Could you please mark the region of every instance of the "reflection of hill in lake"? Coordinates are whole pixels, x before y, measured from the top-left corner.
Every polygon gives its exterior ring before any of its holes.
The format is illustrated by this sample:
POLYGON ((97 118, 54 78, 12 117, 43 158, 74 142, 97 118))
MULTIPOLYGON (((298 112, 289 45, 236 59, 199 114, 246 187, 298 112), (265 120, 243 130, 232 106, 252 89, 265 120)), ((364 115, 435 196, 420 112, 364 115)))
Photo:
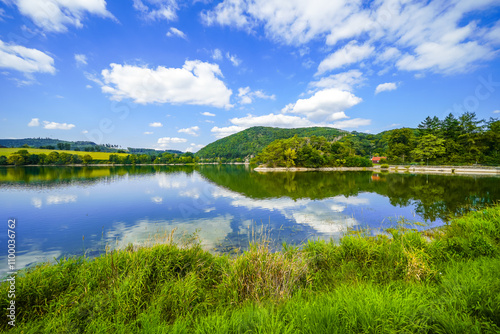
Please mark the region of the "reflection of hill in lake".
POLYGON ((343 195, 347 197, 356 195, 361 192, 375 193, 389 198, 391 204, 395 206, 414 206, 416 213, 428 220, 445 219, 451 214, 459 214, 474 206, 494 203, 500 199, 500 178, 492 177, 481 177, 398 174, 379 174, 375 175, 370 172, 289 172, 265 173, 249 172, 236 166, 205 166, 198 170, 205 178, 221 186, 251 198, 258 199, 288 197, 294 199, 307 198, 316 200, 343 195))

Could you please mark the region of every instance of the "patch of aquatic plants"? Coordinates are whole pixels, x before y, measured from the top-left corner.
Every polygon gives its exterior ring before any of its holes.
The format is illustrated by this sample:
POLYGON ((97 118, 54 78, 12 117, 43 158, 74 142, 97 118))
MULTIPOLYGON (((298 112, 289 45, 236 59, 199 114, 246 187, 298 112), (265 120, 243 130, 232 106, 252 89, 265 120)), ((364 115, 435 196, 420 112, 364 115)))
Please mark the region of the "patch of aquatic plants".
MULTIPOLYGON (((255 243, 244 253, 236 255, 217 255, 204 251, 198 244, 178 245, 170 237, 166 243, 145 247, 133 247, 111 252, 94 259, 84 257, 63 259, 54 264, 42 264, 20 272, 16 280, 16 326, 12 329, 5 320, 0 323, 0 329, 18 333, 105 333, 112 332, 135 333, 359 333, 401 332, 412 333, 498 333, 500 329, 500 206, 469 213, 440 228, 422 232, 401 226, 374 237, 357 231, 345 236, 339 242, 311 241, 299 248, 285 244, 279 252, 272 252, 265 241, 255 243)), ((7 297, 8 283, 3 283, 0 290, 0 307, 5 310, 9 301, 7 297)))

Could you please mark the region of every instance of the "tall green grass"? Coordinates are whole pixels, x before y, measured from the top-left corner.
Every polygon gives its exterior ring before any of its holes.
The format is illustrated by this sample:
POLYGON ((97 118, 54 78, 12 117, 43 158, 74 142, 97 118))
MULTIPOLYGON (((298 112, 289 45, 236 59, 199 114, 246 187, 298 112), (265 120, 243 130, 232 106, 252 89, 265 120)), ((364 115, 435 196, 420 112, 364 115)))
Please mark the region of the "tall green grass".
MULTIPOLYGON (((54 264, 42 264, 19 273, 16 290, 17 319, 15 328, 10 328, 5 317, 0 323, 0 329, 18 333, 307 333, 500 333, 500 207, 493 207, 470 213, 438 229, 421 232, 401 227, 387 231, 389 235, 367 236, 355 233, 345 236, 339 243, 320 241, 309 242, 301 247, 284 246, 280 252, 271 252, 265 242, 252 244, 248 251, 236 256, 210 254, 196 244, 182 247, 172 242, 140 248, 129 247, 125 250, 110 252, 96 259, 82 258, 63 259, 54 264)), ((7 283, 0 287, 0 308, 7 308, 7 283)))

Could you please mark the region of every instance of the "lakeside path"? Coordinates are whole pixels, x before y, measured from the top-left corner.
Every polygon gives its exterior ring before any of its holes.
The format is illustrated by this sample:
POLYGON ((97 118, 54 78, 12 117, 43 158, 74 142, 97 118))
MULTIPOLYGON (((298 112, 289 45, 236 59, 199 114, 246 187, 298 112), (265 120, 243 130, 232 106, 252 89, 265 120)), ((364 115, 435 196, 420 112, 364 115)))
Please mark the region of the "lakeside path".
POLYGON ((379 172, 402 173, 412 173, 435 174, 446 174, 469 175, 500 175, 500 167, 472 166, 409 166, 397 165, 399 166, 392 165, 387 169, 383 169, 379 166, 367 167, 324 167, 316 168, 294 167, 290 168, 280 167, 258 167, 253 170, 259 172, 293 172, 316 171, 368 171, 379 172))

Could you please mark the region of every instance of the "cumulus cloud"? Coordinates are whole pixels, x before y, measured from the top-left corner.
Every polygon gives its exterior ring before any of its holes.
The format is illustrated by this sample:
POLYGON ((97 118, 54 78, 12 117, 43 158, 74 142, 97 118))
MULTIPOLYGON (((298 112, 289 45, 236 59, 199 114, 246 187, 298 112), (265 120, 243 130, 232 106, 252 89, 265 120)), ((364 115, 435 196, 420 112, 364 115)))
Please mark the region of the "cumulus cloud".
POLYGON ((177 15, 178 5, 176 0, 133 0, 133 5, 134 9, 140 13, 142 18, 146 20, 156 21, 161 20, 166 20, 171 21, 176 19, 177 15))
POLYGON ((492 112, 496 114, 500 113, 500 110, 496 110, 494 111, 492 112))
POLYGON ((29 127, 36 127, 40 125, 39 118, 33 118, 28 124, 29 127))
POLYGON ((167 33, 165 34, 169 37, 171 37, 176 36, 187 40, 187 35, 186 37, 185 33, 174 27, 171 27, 167 33))
POLYGON ((22 14, 28 17, 39 27, 45 31, 54 32, 66 32, 69 26, 74 26, 81 29, 83 26, 82 22, 85 18, 87 14, 96 15, 105 18, 109 18, 116 20, 112 14, 106 8, 106 1, 102 0, 68 1, 66 0, 6 0, 3 2, 14 3, 22 14))
POLYGON ((375 48, 368 44, 358 45, 356 41, 352 41, 342 48, 336 51, 325 58, 318 66, 317 75, 319 75, 332 70, 343 67, 343 66, 358 62, 367 58, 374 52, 375 48))
POLYGON ((165 148, 169 146, 170 144, 174 143, 183 143, 187 142, 187 139, 174 137, 163 137, 158 139, 157 143, 160 148, 165 148))
POLYGON ((497 0, 470 1, 401 1, 383 0, 370 2, 342 0, 335 1, 319 0, 304 1, 300 0, 223 0, 211 10, 202 13, 202 22, 207 25, 222 25, 244 30, 250 33, 262 29, 268 38, 288 45, 303 45, 315 39, 323 40, 327 46, 336 46, 336 50, 324 60, 318 69, 319 74, 373 57, 374 62, 393 62, 399 70, 418 71, 426 70, 438 73, 450 74, 468 71, 482 61, 493 59, 497 51, 496 46, 500 45, 500 23, 492 24, 487 20, 478 20, 475 13, 493 10, 500 5, 497 0))
POLYGON ((252 103, 255 98, 266 99, 270 99, 275 100, 275 95, 269 95, 265 94, 262 90, 252 91, 251 91, 250 87, 243 87, 238 89, 238 96, 240 99, 240 103, 243 104, 248 104, 252 103))
POLYGON ((358 70, 352 70, 340 73, 321 78, 320 80, 316 81, 310 83, 310 86, 321 88, 334 88, 345 91, 350 91, 356 86, 360 85, 365 79, 362 73, 358 70))
POLYGON ((0 40, 0 68, 5 68, 22 72, 26 74, 30 74, 38 72, 41 73, 46 73, 55 74, 54 59, 43 52, 36 49, 32 49, 22 46, 14 44, 7 44, 0 40))
POLYGON ((87 65, 87 59, 86 55, 82 54, 75 54, 74 57, 77 65, 87 65))
POLYGON ((222 138, 255 126, 262 126, 286 128, 310 127, 315 126, 321 126, 332 127, 332 124, 322 123, 315 123, 303 117, 271 113, 271 114, 259 116, 250 115, 240 118, 234 118, 229 120, 233 125, 225 127, 214 127, 210 130, 216 138, 222 138))
POLYGON ((144 104, 153 103, 161 103, 184 104, 212 106, 222 108, 231 108, 230 99, 232 92, 220 79, 223 75, 218 65, 197 60, 191 61, 187 60, 182 68, 167 68, 159 65, 156 69, 129 65, 111 64, 111 69, 106 69, 102 71, 103 84, 102 91, 107 94, 111 95, 111 99, 119 101, 129 97, 136 103, 144 104))
POLYGON ((163 127, 163 124, 160 122, 153 122, 148 124, 150 125, 148 126, 153 127, 163 127))
POLYGON ((197 126, 192 126, 194 127, 184 128, 177 131, 180 133, 185 133, 194 136, 198 136, 197 130, 198 132, 200 128, 197 126))
POLYGON ((326 122, 339 120, 347 117, 344 112, 345 110, 358 104, 363 100, 348 91, 344 91, 336 88, 329 88, 317 92, 312 96, 310 98, 297 100, 297 102, 289 104, 281 111, 285 113, 292 113, 305 115, 308 119, 326 122))
POLYGON ((150 135, 154 133, 153 132, 147 131, 143 133, 146 135, 150 135))
POLYGON ((380 84, 378 85, 375 90, 375 94, 377 94, 384 91, 389 91, 396 90, 397 88, 397 84, 392 82, 388 82, 390 83, 386 83, 380 84))
POLYGON ((75 127, 75 125, 74 124, 62 123, 51 122, 47 121, 43 121, 44 126, 43 124, 44 129, 57 130, 69 130, 75 127))
POLYGON ((217 116, 215 114, 208 112, 202 112, 201 115, 206 116, 213 117, 217 116))

